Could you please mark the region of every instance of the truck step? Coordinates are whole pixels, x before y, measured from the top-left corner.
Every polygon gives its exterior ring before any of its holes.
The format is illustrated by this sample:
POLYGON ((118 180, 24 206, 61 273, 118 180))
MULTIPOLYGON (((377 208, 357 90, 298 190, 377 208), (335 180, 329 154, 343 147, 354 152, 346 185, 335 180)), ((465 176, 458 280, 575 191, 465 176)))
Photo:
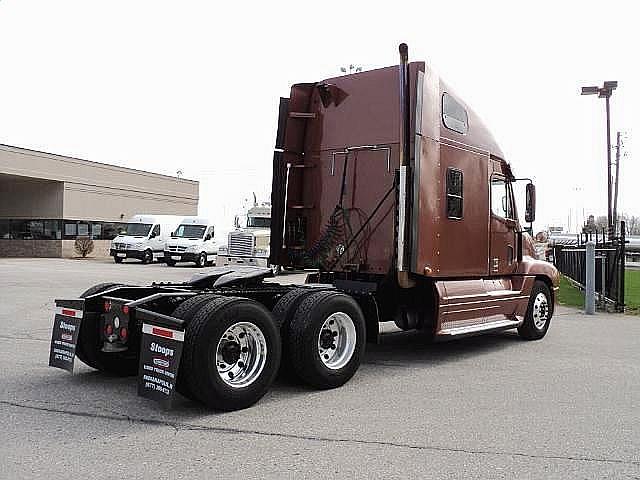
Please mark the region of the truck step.
POLYGON ((290 112, 289 114, 289 118, 306 119, 315 119, 316 117, 316 113, 300 112, 290 112))
POLYGON ((460 326, 443 329, 438 332, 438 337, 452 337, 469 335, 477 333, 485 333, 492 330, 500 330, 514 328, 518 327, 521 322, 517 320, 504 319, 483 323, 478 323, 470 325, 460 326))

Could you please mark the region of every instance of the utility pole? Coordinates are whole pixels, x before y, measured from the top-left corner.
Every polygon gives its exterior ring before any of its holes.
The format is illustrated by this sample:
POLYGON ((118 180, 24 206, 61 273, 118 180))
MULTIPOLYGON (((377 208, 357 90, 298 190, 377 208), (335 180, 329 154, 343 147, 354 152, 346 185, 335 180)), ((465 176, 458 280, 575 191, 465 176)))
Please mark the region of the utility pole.
POLYGON ((620 167, 620 163, 621 159, 627 156, 627 152, 624 149, 624 143, 626 135, 624 132, 617 131, 616 152, 615 169, 614 192, 613 211, 615 226, 616 224, 616 233, 618 224, 617 213, 618 195, 619 189, 620 167))
POLYGON ((594 86, 582 87, 581 94, 588 95, 597 94, 599 98, 604 98, 606 106, 606 127, 607 149, 607 199, 608 209, 607 213, 608 225, 608 230, 609 238, 613 236, 615 232, 612 203, 613 196, 612 193, 612 180, 611 169, 612 165, 611 158, 610 114, 610 98, 613 92, 617 87, 618 81, 605 81, 602 87, 594 86))

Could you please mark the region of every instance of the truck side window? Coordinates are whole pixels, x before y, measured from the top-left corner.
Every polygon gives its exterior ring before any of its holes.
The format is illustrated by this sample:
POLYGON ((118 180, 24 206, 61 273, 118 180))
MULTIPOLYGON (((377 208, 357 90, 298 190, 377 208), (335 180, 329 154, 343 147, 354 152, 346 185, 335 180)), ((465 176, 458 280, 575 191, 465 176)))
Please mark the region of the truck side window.
POLYGON ((462 219, 463 215, 463 172, 453 168, 448 168, 447 171, 446 187, 447 207, 447 217, 450 219, 462 219))
POLYGON ((513 219, 513 210, 509 185, 503 177, 495 176, 491 178, 491 210, 492 214, 499 217, 513 219))
POLYGON ((155 236, 159 236, 160 234, 160 226, 161 225, 157 224, 153 227, 152 234, 155 236))
POLYGON ((463 135, 467 133, 469 128, 468 121, 468 116, 465 107, 447 93, 443 93, 442 98, 442 121, 447 128, 463 135))

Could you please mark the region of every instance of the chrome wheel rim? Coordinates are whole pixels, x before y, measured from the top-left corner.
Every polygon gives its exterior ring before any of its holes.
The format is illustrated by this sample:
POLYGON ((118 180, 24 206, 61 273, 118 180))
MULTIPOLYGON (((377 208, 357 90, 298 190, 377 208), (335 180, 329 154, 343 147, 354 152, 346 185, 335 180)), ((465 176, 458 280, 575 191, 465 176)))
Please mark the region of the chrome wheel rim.
POLYGON ((265 367, 267 356, 267 350, 266 341, 263 333, 255 324, 248 322, 238 322, 227 329, 221 337, 217 345, 215 362, 217 373, 224 383, 234 388, 241 388, 249 386, 257 380, 265 367))
POLYGON ((545 326, 549 316, 549 309, 547 297, 544 293, 541 292, 537 294, 534 300, 533 307, 533 317, 534 325, 538 330, 542 330, 545 326))
POLYGON ((319 332, 317 345, 318 353, 323 364, 329 369, 336 370, 344 367, 351 359, 355 350, 356 340, 356 333, 355 326, 351 318, 348 314, 341 312, 337 312, 330 315, 323 324, 319 332))

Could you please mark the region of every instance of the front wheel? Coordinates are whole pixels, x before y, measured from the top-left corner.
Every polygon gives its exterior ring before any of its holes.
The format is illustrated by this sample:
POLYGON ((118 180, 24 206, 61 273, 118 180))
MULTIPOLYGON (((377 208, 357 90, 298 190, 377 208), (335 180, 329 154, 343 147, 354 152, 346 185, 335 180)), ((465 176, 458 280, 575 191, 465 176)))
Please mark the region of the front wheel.
POLYGON ((206 266, 207 260, 207 256, 205 252, 201 252, 196 261, 196 265, 198 268, 202 268, 206 266))
POLYGON ((522 325, 518 328, 518 332, 521 337, 527 340, 537 340, 543 338, 546 334, 548 330, 553 312, 553 300, 548 286, 543 281, 536 281, 532 289, 526 314, 522 325))
POLYGON ((218 297, 211 300, 199 309, 187 327, 181 367, 190 393, 198 400, 213 409, 229 411, 246 408, 254 404, 267 392, 278 371, 281 355, 281 341, 278 329, 272 315, 260 304, 247 298, 227 297, 218 297))
POLYGON ((270 264, 269 267, 271 270, 274 276, 278 276, 281 272, 281 266, 279 265, 274 265, 270 264))
POLYGON ((153 262, 153 254, 151 250, 146 250, 143 255, 142 262, 144 264, 149 264, 153 262))
POLYGON ((165 261, 166 265, 170 267, 172 267, 176 265, 176 261, 175 261, 171 259, 167 258, 165 261))
POLYGON ((333 291, 325 291, 311 294, 303 298, 297 308, 290 324, 286 339, 289 355, 288 361, 299 378, 309 384, 321 389, 335 388, 344 384, 356 373, 364 354, 366 337, 364 316, 357 302, 351 296, 333 291))
POLYGON ((116 256, 112 257, 114 258, 114 262, 117 264, 118 264, 122 263, 123 259, 123 258, 116 256))

